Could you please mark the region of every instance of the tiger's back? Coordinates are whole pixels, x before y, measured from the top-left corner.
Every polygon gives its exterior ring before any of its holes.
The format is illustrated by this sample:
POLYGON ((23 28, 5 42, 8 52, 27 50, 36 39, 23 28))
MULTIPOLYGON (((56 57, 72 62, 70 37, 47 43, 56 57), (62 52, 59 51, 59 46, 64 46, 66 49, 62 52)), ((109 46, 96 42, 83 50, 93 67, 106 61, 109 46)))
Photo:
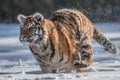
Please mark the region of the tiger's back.
POLYGON ((92 39, 93 36, 94 28, 90 20, 84 15, 79 11, 72 9, 63 9, 59 10, 53 13, 51 17, 49 18, 56 24, 60 24, 64 26, 65 28, 65 30, 66 28, 68 33, 69 31, 69 35, 72 40, 72 35, 74 35, 73 39, 74 38, 75 40, 75 38, 80 40, 80 38, 83 33, 88 34, 92 39))

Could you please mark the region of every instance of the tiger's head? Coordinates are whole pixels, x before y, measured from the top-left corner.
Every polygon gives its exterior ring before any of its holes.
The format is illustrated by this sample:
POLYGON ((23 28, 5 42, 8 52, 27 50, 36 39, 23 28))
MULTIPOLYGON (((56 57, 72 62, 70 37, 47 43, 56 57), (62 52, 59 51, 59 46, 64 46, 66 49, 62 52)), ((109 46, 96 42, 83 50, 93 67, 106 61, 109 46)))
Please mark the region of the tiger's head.
POLYGON ((39 13, 35 13, 35 14, 29 16, 25 16, 21 14, 19 14, 17 18, 20 23, 20 37, 19 38, 21 42, 26 43, 30 43, 37 40, 43 40, 45 37, 45 32, 46 32, 44 23, 44 19, 43 15, 39 13))

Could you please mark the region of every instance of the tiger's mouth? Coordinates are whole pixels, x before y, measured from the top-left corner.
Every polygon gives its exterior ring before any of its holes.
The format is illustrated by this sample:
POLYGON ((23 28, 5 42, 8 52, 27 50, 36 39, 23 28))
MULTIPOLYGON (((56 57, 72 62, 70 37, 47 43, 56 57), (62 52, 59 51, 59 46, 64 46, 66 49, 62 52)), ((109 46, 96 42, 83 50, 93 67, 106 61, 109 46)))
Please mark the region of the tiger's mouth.
POLYGON ((19 39, 21 43, 30 43, 34 41, 34 39, 33 38, 21 37, 20 35, 19 39))

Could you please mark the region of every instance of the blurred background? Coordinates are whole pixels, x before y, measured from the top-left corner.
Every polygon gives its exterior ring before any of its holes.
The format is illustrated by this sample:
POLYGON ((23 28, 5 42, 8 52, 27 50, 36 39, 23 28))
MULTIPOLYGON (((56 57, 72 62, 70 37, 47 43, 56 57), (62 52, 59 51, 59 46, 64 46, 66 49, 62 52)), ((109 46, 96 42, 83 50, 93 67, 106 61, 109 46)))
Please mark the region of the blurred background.
POLYGON ((16 17, 19 13, 21 13, 27 15, 33 14, 35 12, 41 12, 47 19, 53 11, 58 9, 65 8, 74 8, 79 10, 84 13, 87 17, 94 22, 120 22, 120 0, 68 0, 70 1, 66 0, 0 0, 0 23, 15 23, 17 22, 16 17))

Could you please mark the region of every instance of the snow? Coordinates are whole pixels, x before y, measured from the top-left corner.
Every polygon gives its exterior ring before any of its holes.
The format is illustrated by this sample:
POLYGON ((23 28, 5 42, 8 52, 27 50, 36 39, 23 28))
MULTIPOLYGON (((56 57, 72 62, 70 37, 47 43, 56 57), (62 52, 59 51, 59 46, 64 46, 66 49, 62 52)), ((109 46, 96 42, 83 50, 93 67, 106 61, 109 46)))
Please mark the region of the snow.
MULTIPOLYGON (((120 80, 120 54, 118 55, 114 55, 104 51, 103 47, 99 45, 93 40, 92 45, 93 43, 94 58, 94 60, 93 65, 92 63, 90 67, 88 67, 86 72, 78 73, 61 73, 51 74, 53 73, 42 74, 41 70, 37 62, 30 51, 28 47, 24 45, 19 42, 19 25, 17 24, 0 24, 0 80, 120 80)), ((104 33, 106 37, 110 38, 111 41, 120 48, 120 23, 95 23, 94 25, 102 32, 104 33)))

